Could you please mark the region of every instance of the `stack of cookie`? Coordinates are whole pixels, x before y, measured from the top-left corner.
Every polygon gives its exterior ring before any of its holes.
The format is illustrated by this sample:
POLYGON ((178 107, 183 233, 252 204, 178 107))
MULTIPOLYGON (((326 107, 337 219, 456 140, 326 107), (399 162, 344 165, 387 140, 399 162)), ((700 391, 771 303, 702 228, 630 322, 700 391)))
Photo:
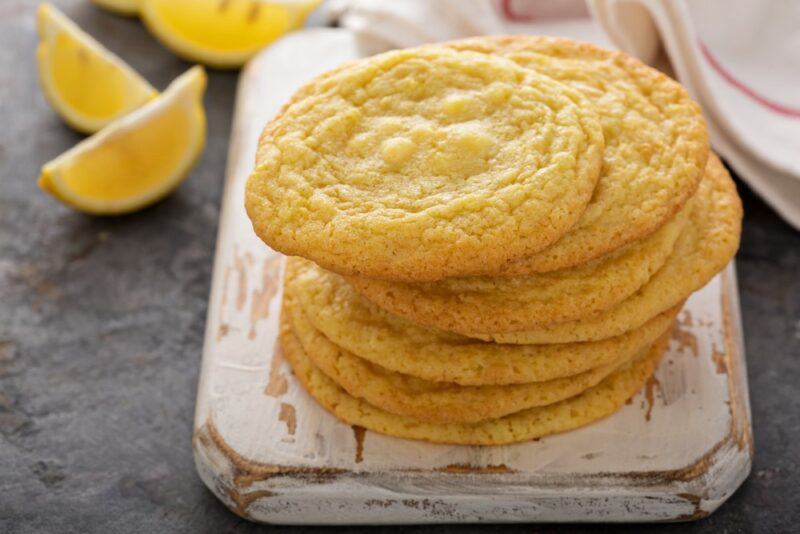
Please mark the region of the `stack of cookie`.
POLYGON ((623 54, 563 39, 515 36, 481 38, 392 52, 343 65, 305 85, 266 128, 259 143, 257 166, 246 186, 246 207, 257 234, 272 247, 290 256, 286 268, 281 343, 298 379, 323 406, 347 422, 391 435, 447 443, 506 444, 574 428, 611 414, 642 387, 657 366, 674 319, 686 298, 704 285, 730 261, 738 246, 742 208, 729 174, 709 149, 705 126, 698 107, 679 84, 623 54))

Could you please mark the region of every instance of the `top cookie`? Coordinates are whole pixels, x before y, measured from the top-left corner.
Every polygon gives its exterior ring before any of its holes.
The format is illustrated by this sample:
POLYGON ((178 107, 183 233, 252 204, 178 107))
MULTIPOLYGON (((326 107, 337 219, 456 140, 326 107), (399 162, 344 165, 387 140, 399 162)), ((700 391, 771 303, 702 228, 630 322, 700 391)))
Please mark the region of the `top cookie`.
POLYGON ((265 130, 260 141, 256 168, 246 183, 246 207, 257 234, 270 246, 289 255, 303 256, 334 272, 395 280, 420 281, 479 273, 492 273, 516 259, 533 254, 556 241, 577 222, 590 199, 599 176, 604 143, 600 122, 581 92, 499 56, 443 48, 425 47, 387 53, 349 64, 318 78, 300 90, 265 130))
POLYGON ((702 177, 709 151, 706 127, 699 108, 681 85, 630 56, 562 38, 518 36, 476 38, 445 44, 445 47, 507 57, 522 66, 533 69, 583 93, 590 101, 602 124, 605 143, 602 172, 591 202, 576 225, 554 245, 534 255, 510 263, 501 271, 492 276, 517 276, 568 268, 591 260, 651 234, 672 217, 694 193, 702 177))

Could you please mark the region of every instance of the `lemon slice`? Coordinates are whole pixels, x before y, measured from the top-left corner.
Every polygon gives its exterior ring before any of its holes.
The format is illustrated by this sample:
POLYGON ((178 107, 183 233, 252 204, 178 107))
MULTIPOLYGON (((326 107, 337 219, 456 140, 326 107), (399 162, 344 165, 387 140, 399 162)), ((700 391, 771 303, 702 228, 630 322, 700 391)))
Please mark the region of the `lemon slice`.
POLYGON ((84 133, 95 133, 114 120, 139 107, 157 95, 157 91, 129 66, 81 29, 53 6, 46 3, 38 6, 37 17, 40 40, 37 51, 40 80, 45 97, 68 125, 84 133))
POLYGON ((196 66, 180 76, 160 96, 81 143, 44 166, 39 181, 40 187, 68 205, 85 212, 96 214, 119 214, 134 211, 161 199, 179 185, 202 151, 205 140, 205 116, 202 104, 202 98, 206 83, 206 76, 202 67, 196 66))
POLYGON ((152 33, 176 54, 186 59, 217 68, 233 68, 241 66, 261 48, 293 29, 302 26, 308 14, 319 4, 319 0, 268 1, 262 0, 142 0, 140 9, 143 20, 152 33))
POLYGON ((138 14, 139 8, 140 0, 91 0, 94 4, 118 14, 122 15, 131 16, 138 14))

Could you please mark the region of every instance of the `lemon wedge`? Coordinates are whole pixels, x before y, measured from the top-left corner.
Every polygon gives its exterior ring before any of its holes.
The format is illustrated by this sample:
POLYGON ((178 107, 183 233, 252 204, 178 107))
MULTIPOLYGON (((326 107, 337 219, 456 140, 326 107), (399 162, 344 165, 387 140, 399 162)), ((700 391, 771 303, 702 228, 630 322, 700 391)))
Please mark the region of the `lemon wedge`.
POLYGON ((118 14, 128 16, 138 15, 140 0, 90 0, 96 5, 103 8, 118 14))
POLYGON ((234 68, 242 65, 259 50, 289 31, 302 26, 308 14, 319 5, 320 0, 141 0, 140 13, 147 27, 166 46, 183 58, 217 68, 234 68))
POLYGON ((201 153, 205 142, 205 116, 202 99, 206 84, 206 74, 202 67, 196 66, 180 76, 158 97, 94 135, 45 165, 39 178, 39 186, 63 202, 81 211, 105 215, 127 213, 144 207, 164 197, 179 185, 201 153))
POLYGON ((37 19, 40 40, 37 51, 40 82, 45 96, 57 113, 73 128, 85 133, 95 133, 114 120, 139 107, 157 95, 157 91, 122 60, 104 47, 49 3, 39 5, 37 19))

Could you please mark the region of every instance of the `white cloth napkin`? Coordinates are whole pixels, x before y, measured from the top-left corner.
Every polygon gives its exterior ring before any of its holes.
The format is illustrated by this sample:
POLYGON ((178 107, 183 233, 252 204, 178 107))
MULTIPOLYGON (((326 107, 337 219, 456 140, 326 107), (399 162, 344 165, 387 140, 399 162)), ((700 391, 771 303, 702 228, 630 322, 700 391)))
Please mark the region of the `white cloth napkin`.
POLYGON ((562 36, 617 47, 675 75, 704 109, 713 145, 743 179, 791 224, 800 230, 800 0, 588 0, 594 20, 583 0, 333 0, 328 8, 335 21, 359 35, 366 50, 373 52, 483 34, 533 34, 562 36))
POLYGON ((432 42, 444 41, 484 34, 533 34, 563 36, 607 46, 612 46, 601 28, 592 22, 585 0, 337 0, 330 0, 329 9, 330 16, 341 25, 353 31, 361 38, 369 51, 374 53, 432 42))
POLYGON ((800 229, 800 2, 795 0, 590 0, 595 15, 616 46, 655 66, 664 52, 677 77, 701 105, 706 117, 713 146, 749 185, 795 228, 800 229))

